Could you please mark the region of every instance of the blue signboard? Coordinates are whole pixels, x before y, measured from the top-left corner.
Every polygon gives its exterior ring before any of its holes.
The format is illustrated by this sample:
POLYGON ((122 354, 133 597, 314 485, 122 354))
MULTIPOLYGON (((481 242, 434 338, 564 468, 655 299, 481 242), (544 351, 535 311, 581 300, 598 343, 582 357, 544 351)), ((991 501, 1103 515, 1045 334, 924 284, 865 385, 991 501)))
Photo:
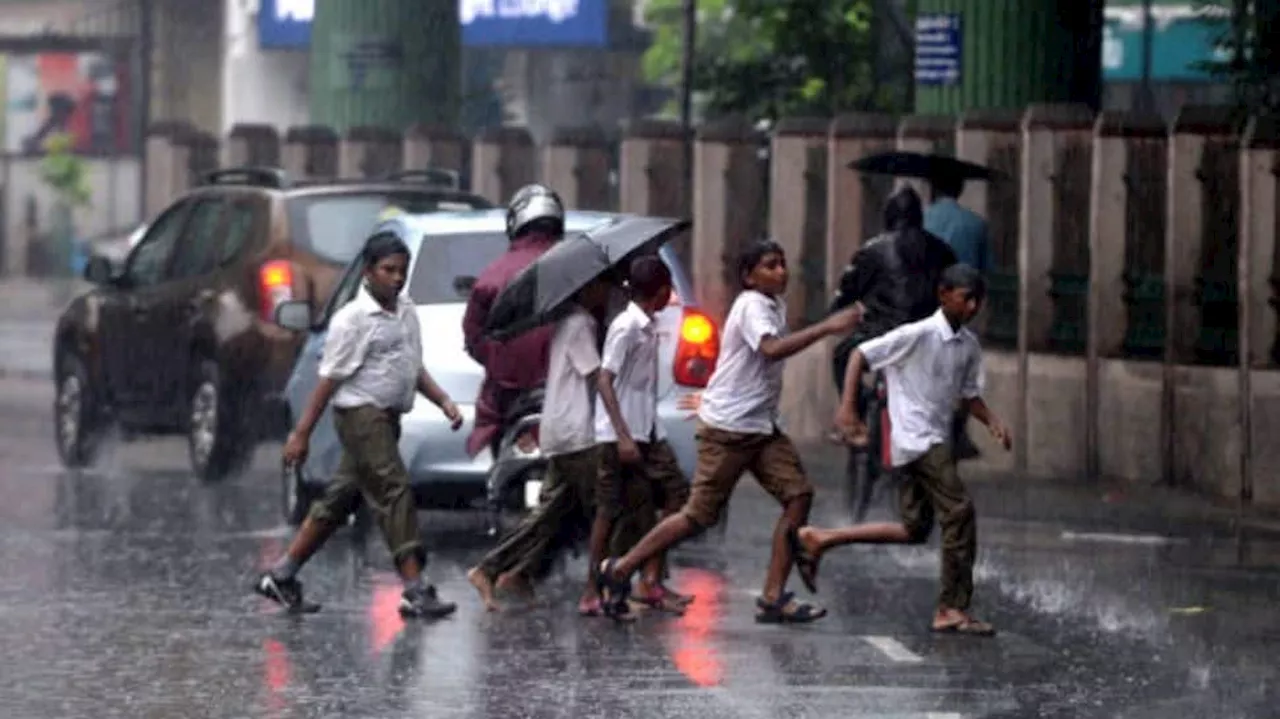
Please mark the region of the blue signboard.
POLYGON ((919 85, 952 86, 960 84, 962 75, 962 18, 960 14, 920 14, 916 21, 915 81, 919 85))
POLYGON ((609 0, 459 0, 459 16, 462 28, 462 41, 465 46, 480 47, 604 47, 608 45, 609 0))
MULTIPOLYGON (((463 45, 473 47, 526 47, 600 48, 608 46, 609 0, 457 0, 463 45)), ((259 0, 258 29, 260 47, 268 49, 307 49, 310 44, 311 27, 317 0, 259 0)))
POLYGON ((258 31, 260 47, 270 49, 307 49, 310 44, 311 27, 316 0, 259 0, 258 31))

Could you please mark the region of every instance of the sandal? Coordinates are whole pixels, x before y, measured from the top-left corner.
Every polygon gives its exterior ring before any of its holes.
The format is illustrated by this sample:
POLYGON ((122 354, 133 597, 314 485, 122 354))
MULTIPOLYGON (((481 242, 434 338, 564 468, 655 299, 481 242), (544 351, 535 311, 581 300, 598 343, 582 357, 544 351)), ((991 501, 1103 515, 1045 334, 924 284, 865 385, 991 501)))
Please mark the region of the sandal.
POLYGON ((630 611, 628 600, 631 590, 630 578, 620 579, 614 578, 614 569, 617 559, 609 558, 601 562, 596 578, 597 590, 601 598, 601 606, 605 615, 616 620, 625 620, 630 611))
POLYGON ((682 615, 685 611, 691 598, 687 601, 682 601, 683 597, 661 586, 659 586, 652 591, 637 593, 631 600, 638 605, 646 608, 674 614, 682 615))
POLYGON ((759 610, 756 615, 756 622, 761 623, 775 624, 796 623, 811 623, 826 616, 827 610, 820 606, 795 600, 794 593, 784 591, 776 602, 770 603, 762 597, 757 598, 756 604, 759 610))
POLYGON ((815 595, 818 591, 816 582, 820 559, 807 550, 800 539, 798 528, 790 528, 786 535, 788 543, 797 572, 806 589, 815 595))
POLYGON ((936 634, 951 634, 969 636, 990 637, 996 635, 996 630, 991 624, 974 619, 969 616, 959 621, 940 625, 932 624, 930 630, 936 634))
POLYGON ((578 605, 578 612, 581 617, 598 617, 603 614, 602 603, 597 597, 589 600, 580 601, 578 605))

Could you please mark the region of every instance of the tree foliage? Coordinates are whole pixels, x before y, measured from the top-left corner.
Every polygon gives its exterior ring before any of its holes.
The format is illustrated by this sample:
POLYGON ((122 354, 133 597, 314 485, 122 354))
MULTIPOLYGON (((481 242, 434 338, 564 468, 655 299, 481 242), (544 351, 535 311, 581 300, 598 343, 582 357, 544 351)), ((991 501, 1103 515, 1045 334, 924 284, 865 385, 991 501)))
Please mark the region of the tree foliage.
MULTIPOLYGON (((753 119, 773 119, 785 115, 825 115, 883 105, 879 84, 873 76, 874 57, 877 51, 872 24, 873 0, 700 0, 693 87, 701 114, 712 117, 738 113, 753 119)), ((646 22, 654 31, 654 41, 643 60, 647 80, 674 89, 679 89, 683 31, 682 0, 651 0, 646 10, 646 22)))
POLYGON ((1232 86, 1237 104, 1247 113, 1272 115, 1280 113, 1280 0, 1198 0, 1196 6, 1212 18, 1218 30, 1216 40, 1226 50, 1229 60, 1204 62, 1206 69, 1232 86))
POLYGON ((87 206, 91 201, 91 191, 89 186, 85 161, 73 152, 73 138, 66 134, 59 133, 46 141, 46 153, 40 163, 40 173, 43 180, 57 195, 59 200, 72 208, 87 206))

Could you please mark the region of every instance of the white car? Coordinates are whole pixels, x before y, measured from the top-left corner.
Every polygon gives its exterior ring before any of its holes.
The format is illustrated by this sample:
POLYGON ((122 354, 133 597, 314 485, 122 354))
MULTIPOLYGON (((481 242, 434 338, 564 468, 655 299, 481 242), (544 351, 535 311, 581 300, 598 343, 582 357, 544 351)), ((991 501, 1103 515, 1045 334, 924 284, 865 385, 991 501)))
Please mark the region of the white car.
MULTIPOLYGON (((403 422, 399 448, 409 469, 416 499, 421 508, 481 508, 486 497, 486 481, 492 461, 487 451, 473 459, 466 454, 465 442, 484 372, 464 350, 462 322, 470 287, 481 271, 508 248, 503 209, 400 216, 381 223, 374 232, 394 232, 406 242, 412 254, 404 295, 416 303, 424 339, 424 364, 430 373, 458 404, 468 424, 455 434, 439 411, 421 396, 403 422)), ((660 342, 660 415, 674 451, 687 476, 695 468, 694 422, 676 406, 679 398, 706 385, 719 353, 719 332, 712 319, 692 305, 693 285, 671 247, 665 245, 659 253, 672 271, 675 288, 672 304, 656 316, 660 342)), ((301 521, 311 500, 319 495, 336 468, 342 452, 327 412, 313 433, 308 459, 298 472, 283 478, 284 514, 294 523, 301 521)), ((292 327, 310 333, 284 392, 294 417, 299 417, 316 383, 318 364, 330 316, 357 293, 362 267, 358 259, 349 265, 330 302, 312 327, 292 327)), ((571 211, 566 214, 566 232, 583 231, 617 216, 609 213, 571 211)), ((514 510, 537 499, 536 487, 521 487, 507 499, 514 510)), ((282 325, 290 312, 278 314, 282 325)))

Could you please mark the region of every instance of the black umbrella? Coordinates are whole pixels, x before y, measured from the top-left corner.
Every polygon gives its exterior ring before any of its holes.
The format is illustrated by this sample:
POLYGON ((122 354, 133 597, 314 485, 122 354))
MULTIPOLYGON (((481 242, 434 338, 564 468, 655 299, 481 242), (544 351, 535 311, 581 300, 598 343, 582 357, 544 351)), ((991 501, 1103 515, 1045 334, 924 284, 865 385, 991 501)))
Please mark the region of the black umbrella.
POLYGON ((654 249, 691 225, 690 221, 640 216, 618 216, 586 232, 566 237, 518 274, 498 296, 489 312, 485 328, 486 333, 496 339, 505 340, 542 325, 556 321, 569 307, 569 300, 592 280, 609 272, 632 256, 654 249))
POLYGON ((926 179, 949 178, 964 180, 994 181, 1006 178, 1004 173, 989 167, 947 156, 903 151, 890 151, 867 156, 852 162, 847 166, 854 170, 875 174, 926 179))

